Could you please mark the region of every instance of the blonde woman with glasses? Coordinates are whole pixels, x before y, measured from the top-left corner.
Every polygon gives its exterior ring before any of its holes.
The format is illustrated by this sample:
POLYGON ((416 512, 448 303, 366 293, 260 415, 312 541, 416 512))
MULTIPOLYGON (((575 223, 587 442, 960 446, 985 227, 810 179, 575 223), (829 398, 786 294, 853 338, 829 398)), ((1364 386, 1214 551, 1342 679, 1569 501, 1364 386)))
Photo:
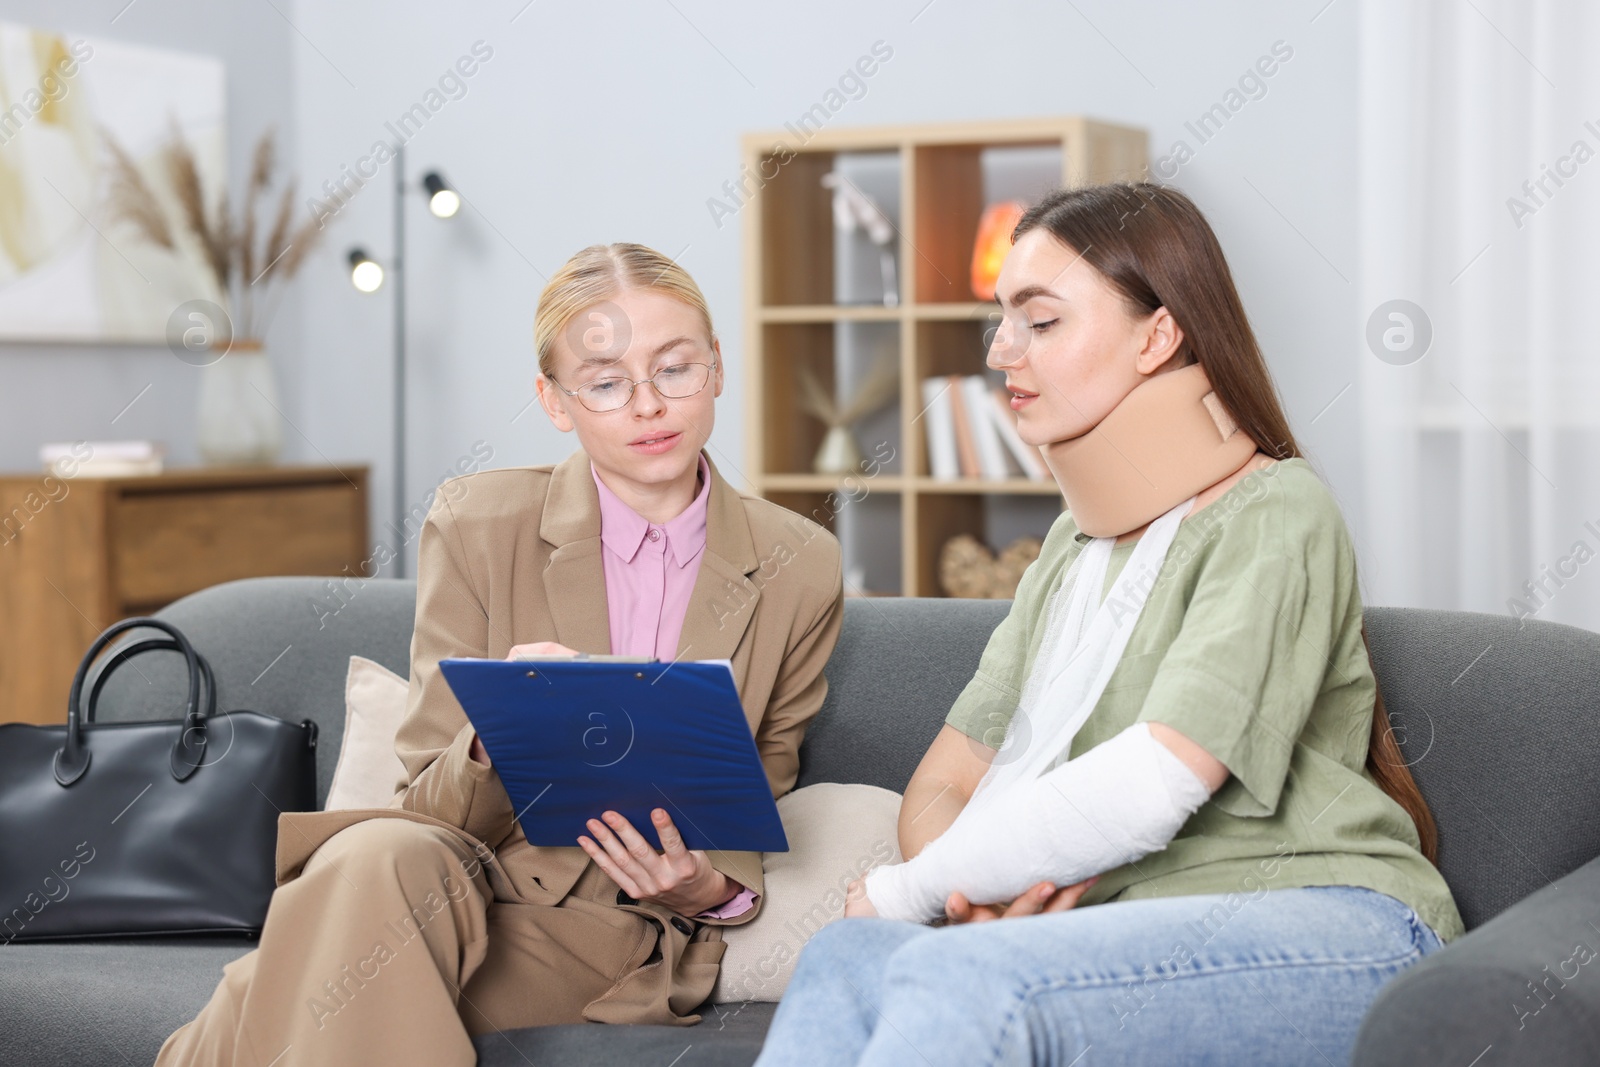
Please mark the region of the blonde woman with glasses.
POLYGON ((439 493, 422 530, 408 709, 395 743, 406 774, 388 808, 286 815, 280 824, 279 879, 258 948, 230 964, 206 1009, 164 1044, 157 1065, 411 1063, 467 1067, 477 1061, 471 1036, 495 1030, 578 1022, 693 1024, 715 982, 723 952, 722 927, 751 922, 763 906, 761 854, 686 850, 665 806, 652 812, 653 827, 633 827, 615 811, 598 811, 569 847, 535 847, 526 841, 494 767, 437 668, 441 658, 579 652, 729 661, 774 797, 795 786, 801 738, 827 692, 822 670, 839 635, 842 613, 841 552, 830 533, 774 504, 742 495, 725 481, 705 451, 724 377, 720 347, 700 288, 672 259, 638 244, 582 249, 553 276, 540 297, 534 328, 538 400, 555 427, 576 433, 580 449, 562 463, 470 474, 439 493))

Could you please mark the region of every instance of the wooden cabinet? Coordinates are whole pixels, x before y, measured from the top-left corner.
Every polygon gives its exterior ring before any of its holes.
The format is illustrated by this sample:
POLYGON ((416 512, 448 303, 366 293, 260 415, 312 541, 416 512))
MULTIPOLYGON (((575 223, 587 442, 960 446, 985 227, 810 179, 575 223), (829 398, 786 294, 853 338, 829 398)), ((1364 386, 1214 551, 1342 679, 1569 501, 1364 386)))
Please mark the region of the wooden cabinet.
POLYGON ((996 199, 1034 200, 1048 188, 1143 177, 1147 156, 1147 132, 1073 116, 1003 122, 815 130, 801 143, 790 130, 750 134, 743 139, 743 173, 755 186, 749 203, 739 204, 744 230, 748 463, 744 475, 758 493, 833 529, 844 545, 847 566, 865 551, 879 560, 849 592, 942 596, 937 570, 940 549, 955 534, 970 533, 997 548, 1022 532, 1042 537, 1063 505, 1054 482, 931 478, 926 452, 921 381, 930 375, 987 374, 998 385, 1004 375, 985 371, 984 359, 996 306, 978 302, 970 289, 970 262, 981 210, 996 199), (812 464, 827 428, 797 405, 802 373, 845 395, 865 373, 846 358, 846 348, 899 360, 898 401, 855 433, 869 469, 845 476, 812 474, 812 464), (825 175, 836 171, 879 201, 894 224, 897 303, 886 307, 873 248, 850 248, 836 230, 825 175))
POLYGON ((64 722, 70 682, 81 657, 98 632, 121 618, 150 613, 190 593, 226 581, 255 576, 360 574, 369 555, 365 467, 273 467, 180 469, 149 477, 63 479, 37 474, 0 476, 0 721, 64 722))

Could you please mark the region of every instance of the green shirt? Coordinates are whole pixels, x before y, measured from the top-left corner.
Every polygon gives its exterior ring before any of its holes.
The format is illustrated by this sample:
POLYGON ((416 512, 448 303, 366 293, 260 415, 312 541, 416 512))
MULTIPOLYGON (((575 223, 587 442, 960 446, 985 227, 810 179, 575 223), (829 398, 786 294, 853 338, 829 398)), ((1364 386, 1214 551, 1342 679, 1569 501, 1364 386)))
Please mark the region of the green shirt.
MULTIPOLYGON (((1138 722, 1162 722, 1193 740, 1226 766, 1231 775, 1163 850, 1104 873, 1078 905, 1183 895, 1228 894, 1232 910, 1272 889, 1325 885, 1364 885, 1410 905, 1445 942, 1465 932, 1443 875, 1422 856, 1415 823, 1365 769, 1377 688, 1361 635, 1362 615, 1354 551, 1338 504, 1307 461, 1296 457, 1250 473, 1206 507, 1183 520, 1134 630, 1104 693, 1070 744, 1072 759, 1138 722)), ((1022 576, 1011 610, 991 636, 976 672, 947 717, 948 723, 990 748, 999 748, 1042 640, 1050 597, 1087 540, 1067 511, 1052 525, 1038 558, 1022 576)), ((1111 590, 1137 542, 1114 546, 1101 601, 1111 590)))

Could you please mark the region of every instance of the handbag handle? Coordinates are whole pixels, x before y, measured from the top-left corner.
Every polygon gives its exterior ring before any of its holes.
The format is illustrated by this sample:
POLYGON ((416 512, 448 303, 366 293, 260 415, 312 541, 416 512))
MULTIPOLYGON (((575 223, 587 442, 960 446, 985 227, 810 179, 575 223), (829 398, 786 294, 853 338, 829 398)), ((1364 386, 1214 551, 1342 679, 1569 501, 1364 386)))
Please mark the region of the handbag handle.
MULTIPOLYGON (((139 616, 119 621, 99 634, 80 662, 70 689, 66 741, 54 760, 54 774, 59 784, 66 787, 79 780, 88 769, 91 754, 84 738, 79 712, 84 682, 91 664, 115 637, 130 630, 145 627, 157 629, 168 635, 185 657, 189 682, 184 717, 169 760, 170 770, 175 780, 184 781, 201 765, 206 745, 205 720, 199 709, 201 678, 200 660, 198 654, 180 630, 165 621, 151 617, 139 616)), ((111 667, 126 660, 126 656, 118 655, 101 675, 101 681, 111 667)))
MULTIPOLYGON (((91 685, 88 699, 83 716, 83 724, 87 726, 95 723, 95 714, 100 692, 116 667, 137 655, 151 651, 182 651, 181 647, 174 639, 162 637, 146 639, 119 649, 109 657, 91 685)), ((205 656, 196 651, 202 677, 205 696, 202 718, 208 720, 215 714, 217 697, 212 669, 205 656)))

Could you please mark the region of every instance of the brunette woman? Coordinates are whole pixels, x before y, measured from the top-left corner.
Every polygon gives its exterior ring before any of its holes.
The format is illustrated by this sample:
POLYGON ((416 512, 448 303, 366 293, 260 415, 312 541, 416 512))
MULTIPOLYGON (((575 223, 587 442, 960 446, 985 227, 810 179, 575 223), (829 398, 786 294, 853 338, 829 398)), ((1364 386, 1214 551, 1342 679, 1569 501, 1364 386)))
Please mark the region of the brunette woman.
POLYGON ((1346 1063, 1363 1014, 1384 982, 1464 931, 1435 857, 1434 823, 1392 737, 1366 647, 1355 554, 1337 503, 1295 442, 1213 231, 1191 201, 1172 188, 1142 182, 1058 191, 1021 218, 997 285, 1003 320, 987 360, 1005 372, 1022 438, 1040 448, 1068 503, 906 791, 898 825, 904 863, 871 871, 845 912, 806 946, 768 1036, 760 1067, 800 1064, 1346 1063))

